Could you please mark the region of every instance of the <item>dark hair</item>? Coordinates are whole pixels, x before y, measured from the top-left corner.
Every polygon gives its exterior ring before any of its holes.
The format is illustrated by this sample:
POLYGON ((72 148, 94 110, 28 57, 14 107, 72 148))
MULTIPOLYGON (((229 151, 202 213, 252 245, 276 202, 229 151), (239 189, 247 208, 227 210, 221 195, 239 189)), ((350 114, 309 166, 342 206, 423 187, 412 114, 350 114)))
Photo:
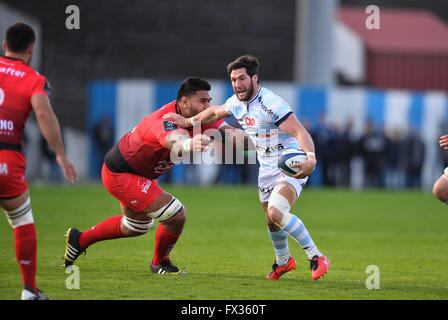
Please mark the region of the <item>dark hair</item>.
POLYGON ((12 52, 21 53, 25 52, 31 44, 35 42, 35 34, 32 28, 26 24, 22 23, 16 23, 8 28, 6 32, 6 36, 5 38, 8 49, 12 51, 12 52))
POLYGON ((177 100, 178 101, 180 101, 183 96, 188 97, 192 96, 193 95, 198 91, 207 90, 205 91, 210 91, 211 87, 209 83, 205 80, 201 78, 195 77, 192 77, 185 79, 182 83, 178 91, 177 100))
POLYGON ((250 55, 244 55, 239 57, 235 60, 233 62, 229 63, 227 67, 227 71, 229 75, 233 70, 242 68, 246 68, 247 72, 247 74, 251 77, 255 75, 259 75, 259 63, 258 59, 254 56, 250 55))

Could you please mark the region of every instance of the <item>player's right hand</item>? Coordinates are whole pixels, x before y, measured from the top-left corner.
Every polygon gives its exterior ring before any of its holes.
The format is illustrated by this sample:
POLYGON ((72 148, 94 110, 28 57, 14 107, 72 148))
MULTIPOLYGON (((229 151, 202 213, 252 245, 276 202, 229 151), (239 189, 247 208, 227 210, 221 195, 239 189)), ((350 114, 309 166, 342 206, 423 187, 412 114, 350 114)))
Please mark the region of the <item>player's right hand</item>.
POLYGON ((444 149, 448 149, 448 135, 444 135, 439 138, 439 143, 440 147, 444 149))
POLYGON ((316 159, 314 158, 308 158, 308 159, 299 163, 295 163, 290 166, 294 168, 299 168, 299 170, 293 177, 297 179, 302 179, 311 175, 311 174, 314 170, 316 165, 316 159))
POLYGON ((191 150, 194 152, 201 152, 207 150, 208 145, 212 142, 211 138, 206 135, 200 134, 196 134, 192 139, 192 146, 191 150))
POLYGON ((168 114, 164 114, 162 118, 165 119, 169 119, 173 121, 178 126, 182 128, 186 128, 186 118, 179 114, 175 113, 166 113, 168 114))
POLYGON ((64 153, 61 155, 56 155, 56 159, 63 172, 66 179, 71 183, 75 183, 77 180, 77 174, 75 169, 73 165, 64 153))

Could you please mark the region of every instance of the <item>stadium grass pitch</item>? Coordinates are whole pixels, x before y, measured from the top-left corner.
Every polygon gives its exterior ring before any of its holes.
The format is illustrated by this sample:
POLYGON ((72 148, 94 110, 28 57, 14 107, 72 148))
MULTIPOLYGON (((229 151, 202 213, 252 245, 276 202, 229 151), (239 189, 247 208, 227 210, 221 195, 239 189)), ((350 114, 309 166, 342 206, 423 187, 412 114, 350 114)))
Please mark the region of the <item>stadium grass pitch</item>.
MULTIPOLYGON (((44 187, 31 189, 32 203, 38 234, 38 286, 53 299, 194 299, 282 299, 448 299, 448 208, 438 202, 428 193, 405 191, 355 191, 331 189, 305 189, 293 210, 305 223, 317 245, 330 258, 332 267, 328 276, 318 281, 311 281, 309 264, 303 251, 290 238, 290 248, 297 261, 297 269, 277 282, 271 282, 264 279, 271 267, 274 257, 255 187, 165 187, 187 206, 187 222, 183 234, 171 255, 174 263, 189 274, 181 276, 152 274, 149 270, 149 260, 153 253, 154 228, 145 236, 101 242, 89 248, 86 256, 81 256, 77 262, 80 272, 80 289, 68 290, 66 284, 67 275, 63 267, 64 231, 71 226, 86 229, 110 216, 120 214, 118 203, 99 185, 82 186, 44 187), (380 273, 380 289, 366 289, 366 268, 371 265, 378 266, 380 273)), ((14 254, 12 233, 5 218, 0 224, 0 299, 19 299, 21 290, 20 275, 14 254)))

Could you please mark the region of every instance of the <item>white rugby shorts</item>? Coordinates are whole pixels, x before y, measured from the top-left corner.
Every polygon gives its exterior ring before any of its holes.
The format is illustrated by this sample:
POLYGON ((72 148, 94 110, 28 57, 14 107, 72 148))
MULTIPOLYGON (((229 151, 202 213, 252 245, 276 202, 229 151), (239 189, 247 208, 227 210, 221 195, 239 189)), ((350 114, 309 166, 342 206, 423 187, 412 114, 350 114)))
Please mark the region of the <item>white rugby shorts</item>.
POLYGON ((260 167, 258 177, 258 184, 259 196, 260 202, 264 203, 268 202, 272 191, 276 184, 283 181, 287 182, 293 186, 296 192, 297 197, 299 197, 301 192, 307 181, 308 177, 302 179, 298 179, 288 176, 283 173, 277 168, 271 169, 267 169, 260 167))

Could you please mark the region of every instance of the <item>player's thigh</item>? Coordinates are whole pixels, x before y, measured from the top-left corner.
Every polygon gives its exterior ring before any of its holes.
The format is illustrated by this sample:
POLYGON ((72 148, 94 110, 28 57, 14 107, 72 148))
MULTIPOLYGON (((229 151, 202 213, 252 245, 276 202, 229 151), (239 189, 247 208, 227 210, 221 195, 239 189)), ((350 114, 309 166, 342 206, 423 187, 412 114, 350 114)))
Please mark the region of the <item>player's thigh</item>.
POLYGON ((24 204, 27 200, 29 198, 29 194, 27 190, 25 192, 21 194, 18 196, 10 198, 0 198, 0 207, 6 211, 12 211, 18 208, 24 204))
POLYGON ((169 193, 164 191, 158 184, 157 180, 153 180, 137 175, 126 173, 116 173, 112 172, 104 165, 102 171, 102 177, 103 183, 106 188, 113 196, 119 200, 124 214, 131 219, 146 221, 153 219, 162 223, 173 222, 177 224, 183 223, 185 219, 185 211, 181 202, 169 193))
POLYGON ((274 188, 271 194, 268 205, 268 218, 275 223, 279 224, 283 220, 284 216, 290 213, 290 210, 296 200, 300 194, 303 187, 303 181, 281 174, 277 180, 274 188))
POLYGON ((261 202, 260 204, 265 214, 267 214, 268 206, 268 202, 261 202))
POLYGON ((307 178, 302 179, 298 179, 281 174, 277 180, 274 188, 272 192, 273 194, 276 193, 286 198, 291 206, 293 206, 294 202, 298 199, 307 181, 307 178))
POLYGON ((265 220, 268 227, 271 232, 277 231, 279 229, 277 225, 270 219, 268 209, 268 202, 262 202, 261 205, 265 215, 265 220))
POLYGON ((149 217, 163 224, 167 225, 176 226, 181 229, 185 222, 186 214, 185 208, 181 202, 175 197, 167 192, 163 192, 150 206, 143 211, 149 217))
POLYGON ((170 196, 164 196, 164 191, 159 186, 156 180, 147 179, 147 178, 132 174, 126 173, 115 173, 110 171, 107 166, 103 165, 102 172, 102 178, 103 184, 108 192, 120 201, 121 206, 130 209, 125 211, 139 213, 143 212, 148 208, 156 206, 161 202, 166 201, 170 196))
POLYGON ((0 150, 0 206, 7 211, 13 210, 21 206, 28 198, 28 187, 25 175, 26 167, 25 159, 22 153, 16 151, 4 150, 0 150))
POLYGON ((275 195, 280 195, 287 199, 291 207, 293 205, 297 198, 297 194, 295 189, 293 185, 287 182, 282 182, 277 184, 275 188, 274 189, 273 194, 270 198, 277 196, 275 195))
POLYGON ((261 202, 260 204, 262 208, 266 218, 266 220, 269 224, 268 209, 268 202, 261 202))
POLYGON ((150 220, 155 217, 151 217, 153 213, 158 211, 164 208, 172 202, 174 198, 170 193, 164 191, 155 199, 144 209, 137 211, 129 207, 122 203, 121 204, 123 214, 132 219, 143 220, 150 220))
POLYGON ((274 171, 269 171, 266 173, 260 172, 258 179, 259 197, 266 215, 266 221, 269 226, 277 220, 281 220, 282 216, 282 212, 280 212, 275 204, 280 200, 283 202, 284 197, 290 203, 289 207, 291 207, 295 200, 297 194, 295 186, 300 187, 294 180, 294 178, 288 177, 283 174, 278 170, 274 171), (291 180, 291 183, 288 181, 291 180))
POLYGON ((262 203, 268 203, 270 195, 275 185, 276 180, 277 176, 276 175, 268 174, 263 174, 265 173, 259 171, 257 187, 258 185, 259 200, 262 205, 264 204, 262 203))

